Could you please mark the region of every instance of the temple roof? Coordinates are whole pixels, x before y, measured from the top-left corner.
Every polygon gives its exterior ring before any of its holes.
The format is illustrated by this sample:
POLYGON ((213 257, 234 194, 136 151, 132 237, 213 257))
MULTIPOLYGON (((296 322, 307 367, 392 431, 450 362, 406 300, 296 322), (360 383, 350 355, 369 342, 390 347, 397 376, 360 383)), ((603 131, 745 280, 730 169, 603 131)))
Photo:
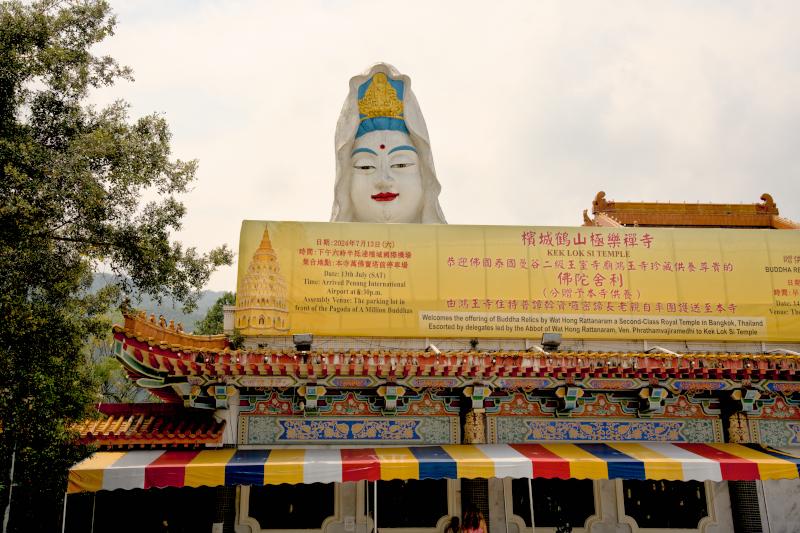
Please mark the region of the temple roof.
POLYGON ((96 407, 102 417, 84 421, 76 427, 80 434, 81 441, 96 444, 105 449, 179 447, 216 447, 222 445, 223 433, 225 422, 215 420, 212 413, 208 411, 188 409, 176 404, 152 403, 139 403, 137 404, 100 404, 96 407))
POLYGON ((134 361, 144 368, 164 376, 179 377, 292 376, 304 378, 330 376, 373 376, 386 379, 413 376, 459 376, 483 378, 497 376, 557 376, 635 377, 664 374, 672 377, 773 378, 797 379, 800 358, 784 354, 696 352, 672 355, 660 353, 625 352, 562 351, 543 354, 524 351, 506 351, 486 352, 454 351, 437 354, 420 350, 353 350, 344 352, 272 350, 245 350, 198 353, 172 353, 154 346, 148 347, 129 341, 125 348, 132 352, 134 361))
POLYGON ((637 390, 657 383, 674 391, 687 390, 724 391, 745 386, 761 390, 787 394, 800 393, 800 354, 789 350, 778 350, 768 353, 690 352, 678 353, 658 347, 654 352, 566 351, 547 352, 537 347, 536 351, 476 351, 373 350, 318 350, 308 351, 264 349, 232 350, 191 347, 190 339, 181 339, 181 344, 173 344, 137 335, 139 328, 114 327, 115 353, 137 384, 169 401, 208 409, 223 408, 232 397, 232 388, 287 388, 312 383, 338 389, 365 389, 393 383, 416 389, 429 388, 460 388, 478 382, 496 389, 554 389, 566 385, 577 385, 588 389, 607 388, 612 381, 617 390, 637 390))
POLYGON ((633 202, 608 201, 605 197, 605 192, 599 191, 592 204, 593 219, 584 211, 584 226, 594 226, 617 227, 623 226, 750 228, 800 229, 800 224, 779 216, 778 209, 770 194, 761 195, 761 203, 744 204, 685 203, 633 202))
POLYGON ((151 314, 148 320, 146 313, 142 311, 138 314, 123 312, 125 322, 122 328, 132 336, 151 343, 175 346, 184 346, 196 350, 224 350, 228 345, 227 335, 195 335, 191 333, 184 332, 180 324, 175 325, 173 320, 168 322, 162 315, 157 319, 151 314))

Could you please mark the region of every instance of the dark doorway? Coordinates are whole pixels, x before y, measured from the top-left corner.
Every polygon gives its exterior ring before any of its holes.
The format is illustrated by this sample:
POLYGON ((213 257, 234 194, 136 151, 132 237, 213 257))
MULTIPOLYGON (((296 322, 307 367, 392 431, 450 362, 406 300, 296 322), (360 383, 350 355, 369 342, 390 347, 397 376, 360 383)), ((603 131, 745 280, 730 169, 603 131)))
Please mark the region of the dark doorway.
POLYGON ((698 481, 624 480, 623 485, 623 493, 625 514, 635 519, 640 528, 696 529, 700 520, 708 515, 704 484, 698 481))
MULTIPOLYGON (((448 487, 447 480, 404 480, 378 481, 378 528, 433 528, 442 517, 448 515, 448 487)), ((367 483, 368 494, 367 501, 370 516, 374 517, 373 483, 367 483)))
POLYGON ((94 533, 139 533, 144 531, 158 533, 193 533, 197 531, 210 531, 215 518, 216 506, 216 492, 214 488, 204 487, 200 488, 177 488, 120 490, 70 495, 68 499, 66 531, 74 533, 92 531, 92 510, 94 506, 94 533))
POLYGON ((335 484, 314 483, 314 484, 254 486, 250 488, 248 515, 259 522, 261 529, 320 529, 324 520, 335 513, 335 484))
MULTIPOLYGON (((588 518, 595 513, 594 486, 593 481, 572 479, 565 480, 557 479, 533 479, 532 484, 534 507, 534 518, 537 527, 548 527, 555 528, 567 526, 572 527, 582 527, 588 518)), ((523 519, 527 527, 531 527, 528 479, 513 479, 512 484, 513 513, 523 519)))

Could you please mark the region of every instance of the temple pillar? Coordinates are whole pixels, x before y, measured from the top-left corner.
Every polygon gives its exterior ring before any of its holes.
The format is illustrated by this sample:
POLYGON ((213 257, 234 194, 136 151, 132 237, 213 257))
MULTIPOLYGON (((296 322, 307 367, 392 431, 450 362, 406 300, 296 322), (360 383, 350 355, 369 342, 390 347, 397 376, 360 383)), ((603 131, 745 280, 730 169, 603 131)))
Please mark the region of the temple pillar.
POLYGON ((739 412, 732 413, 728 419, 727 432, 727 442, 734 443, 749 443, 753 442, 749 420, 747 414, 739 411, 739 412))
POLYGON ((484 409, 471 408, 466 414, 463 426, 462 439, 463 444, 483 444, 487 442, 486 431, 486 414, 484 409))
MULTIPOLYGON (((761 488, 756 481, 732 481, 728 483, 734 531, 738 533, 755 533, 764 531, 762 517, 763 512, 761 488)), ((748 415, 741 411, 734 411, 727 417, 725 430, 726 442, 743 444, 753 442, 748 415)))
MULTIPOLYGON (((216 503, 214 533, 234 533, 236 518, 236 495, 237 487, 224 487, 217 487, 215 495, 216 503)), ((217 420, 225 422, 223 438, 223 447, 235 447, 238 443, 239 401, 239 393, 238 389, 229 393, 227 408, 215 410, 214 416, 217 420)))
MULTIPOLYGON (((479 479, 461 479, 461 501, 462 517, 464 511, 472 505, 482 512, 485 518, 490 531, 497 531, 504 530, 504 518, 501 514, 496 512, 497 505, 489 505, 495 503, 496 498, 492 497, 499 491, 490 489, 491 480, 479 479), (503 521, 499 523, 498 519, 503 521)), ((487 442, 486 433, 486 414, 483 408, 471 408, 465 413, 462 429, 462 444, 483 444, 487 442)), ((495 480, 501 483, 503 480, 495 480)), ((497 489, 493 485, 491 489, 497 489)))
POLYGON ((223 436, 223 446, 229 447, 238 446, 238 441, 239 407, 240 395, 238 389, 228 392, 227 407, 223 409, 215 409, 214 416, 216 420, 225 422, 225 426, 223 436))

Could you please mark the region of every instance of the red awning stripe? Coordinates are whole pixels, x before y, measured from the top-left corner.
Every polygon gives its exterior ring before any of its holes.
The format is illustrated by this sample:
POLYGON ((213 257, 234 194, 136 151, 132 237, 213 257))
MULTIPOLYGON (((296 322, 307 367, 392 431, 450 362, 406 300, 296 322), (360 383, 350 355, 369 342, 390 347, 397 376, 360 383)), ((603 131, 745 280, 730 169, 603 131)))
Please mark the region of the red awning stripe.
POLYGON ((721 475, 723 480, 754 480, 759 479, 758 465, 746 459, 741 458, 720 449, 712 447, 707 444, 691 443, 681 443, 675 445, 681 448, 687 450, 700 456, 717 462, 720 466, 721 475))
POLYGON ((356 449, 341 449, 342 465, 342 482, 365 480, 370 481, 375 481, 380 479, 381 475, 380 461, 374 450, 370 448, 360 448, 356 449))
POLYGON ((533 477, 566 479, 570 479, 570 470, 569 461, 559 456, 545 448, 540 444, 510 444, 511 447, 531 460, 533 473, 533 477))
POLYGON ((144 484, 144 488, 180 487, 184 485, 186 465, 200 453, 200 451, 167 451, 151 463, 145 469, 144 484))

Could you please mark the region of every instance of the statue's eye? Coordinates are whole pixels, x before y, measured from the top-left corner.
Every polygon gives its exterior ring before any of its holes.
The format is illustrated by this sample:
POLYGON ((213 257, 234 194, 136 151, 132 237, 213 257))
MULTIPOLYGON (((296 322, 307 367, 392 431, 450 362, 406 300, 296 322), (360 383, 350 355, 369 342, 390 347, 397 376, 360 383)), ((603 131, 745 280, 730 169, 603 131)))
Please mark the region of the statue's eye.
POLYGON ((404 168, 412 166, 414 166, 414 163, 397 163, 391 165, 391 168, 404 168))
POLYGON ((359 170, 374 170, 376 167, 372 165, 357 165, 353 168, 355 168, 359 170))

